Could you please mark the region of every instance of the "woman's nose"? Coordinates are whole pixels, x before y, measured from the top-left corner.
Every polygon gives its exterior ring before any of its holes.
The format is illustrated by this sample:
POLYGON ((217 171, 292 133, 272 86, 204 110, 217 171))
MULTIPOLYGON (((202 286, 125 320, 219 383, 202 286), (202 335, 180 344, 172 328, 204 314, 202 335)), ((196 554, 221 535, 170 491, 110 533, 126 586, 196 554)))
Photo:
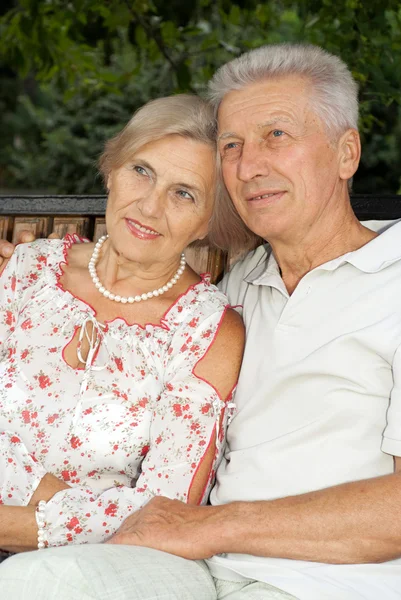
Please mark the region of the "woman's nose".
POLYGON ((149 217, 157 218, 161 216, 164 211, 165 203, 164 198, 162 193, 156 190, 152 190, 150 193, 144 196, 137 201, 138 208, 142 215, 149 217))

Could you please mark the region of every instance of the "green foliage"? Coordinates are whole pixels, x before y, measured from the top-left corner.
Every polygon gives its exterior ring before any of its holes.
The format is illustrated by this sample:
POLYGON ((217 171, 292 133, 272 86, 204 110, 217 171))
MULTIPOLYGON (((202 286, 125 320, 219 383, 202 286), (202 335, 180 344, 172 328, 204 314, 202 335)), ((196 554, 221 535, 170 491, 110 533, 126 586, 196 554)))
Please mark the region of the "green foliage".
POLYGON ((0 102, 4 123, 0 157, 0 180, 9 185, 49 189, 60 192, 93 192, 99 190, 100 182, 93 167, 105 139, 122 126, 137 107, 152 97, 183 91, 203 92, 210 77, 218 66, 246 50, 268 43, 300 41, 317 44, 342 57, 351 68, 360 85, 361 113, 361 129, 364 146, 363 162, 355 183, 355 190, 361 192, 395 193, 400 187, 401 141, 401 123, 399 77, 401 70, 401 5, 400 1, 312 0, 259 2, 252 0, 198 0, 194 2, 151 0, 20 0, 12 2, 0 21, 0 77, 1 81, 0 102))

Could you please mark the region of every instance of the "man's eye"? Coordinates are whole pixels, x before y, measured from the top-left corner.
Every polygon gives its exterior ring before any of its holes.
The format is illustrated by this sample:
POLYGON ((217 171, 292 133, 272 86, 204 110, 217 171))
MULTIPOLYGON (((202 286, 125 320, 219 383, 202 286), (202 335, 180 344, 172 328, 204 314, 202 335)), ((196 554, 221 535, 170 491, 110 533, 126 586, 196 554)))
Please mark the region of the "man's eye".
POLYGON ((177 193, 181 198, 186 199, 193 201, 194 199, 192 195, 185 190, 178 190, 177 193))
POLYGON ((280 137, 284 135, 284 132, 281 130, 273 130, 272 133, 273 137, 280 137))
POLYGON ((224 146, 224 150, 229 150, 234 149, 238 147, 238 144, 235 142, 230 142, 224 146))

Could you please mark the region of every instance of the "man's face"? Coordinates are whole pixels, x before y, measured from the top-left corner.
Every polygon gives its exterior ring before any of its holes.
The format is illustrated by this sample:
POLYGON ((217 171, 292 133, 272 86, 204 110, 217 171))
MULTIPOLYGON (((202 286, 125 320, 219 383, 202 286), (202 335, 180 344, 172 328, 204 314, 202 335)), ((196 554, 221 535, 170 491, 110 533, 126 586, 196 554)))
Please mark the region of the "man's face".
POLYGON ((305 235, 311 227, 336 208, 336 200, 340 191, 346 189, 346 181, 342 180, 339 173, 340 155, 339 144, 330 139, 321 120, 312 109, 310 99, 313 92, 307 80, 298 76, 288 76, 256 83, 227 94, 221 104, 218 115, 219 129, 219 151, 221 156, 224 181, 238 213, 251 230, 269 241, 276 239, 294 239, 294 233, 305 235))

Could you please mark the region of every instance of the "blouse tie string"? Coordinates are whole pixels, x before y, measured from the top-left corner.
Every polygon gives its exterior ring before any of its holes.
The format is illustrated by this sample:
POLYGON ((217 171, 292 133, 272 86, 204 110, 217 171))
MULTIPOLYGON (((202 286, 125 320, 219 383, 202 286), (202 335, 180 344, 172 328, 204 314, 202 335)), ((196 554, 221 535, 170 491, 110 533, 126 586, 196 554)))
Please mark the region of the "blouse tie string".
POLYGON ((93 365, 96 355, 101 345, 106 351, 107 355, 109 355, 106 339, 104 333, 108 326, 98 322, 96 318, 92 315, 87 315, 80 325, 80 330, 77 349, 77 356, 80 362, 85 364, 85 370, 80 389, 79 400, 77 403, 72 424, 74 430, 80 416, 82 407, 83 397, 87 390, 91 371, 99 371, 107 368, 107 357, 103 364, 93 365), (88 353, 86 359, 82 356, 81 349, 84 338, 86 339, 89 347, 88 353))
POLYGON ((89 368, 93 370, 102 370, 108 365, 106 364, 94 366, 93 364, 96 354, 100 346, 103 342, 107 350, 107 345, 103 333, 107 326, 98 322, 96 318, 92 315, 87 315, 81 325, 77 348, 77 357, 81 363, 85 364, 86 368, 89 368), (88 343, 89 347, 88 353, 86 359, 84 359, 81 352, 82 342, 84 337, 88 343), (90 329, 87 328, 90 322, 92 325, 90 329))

